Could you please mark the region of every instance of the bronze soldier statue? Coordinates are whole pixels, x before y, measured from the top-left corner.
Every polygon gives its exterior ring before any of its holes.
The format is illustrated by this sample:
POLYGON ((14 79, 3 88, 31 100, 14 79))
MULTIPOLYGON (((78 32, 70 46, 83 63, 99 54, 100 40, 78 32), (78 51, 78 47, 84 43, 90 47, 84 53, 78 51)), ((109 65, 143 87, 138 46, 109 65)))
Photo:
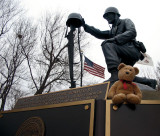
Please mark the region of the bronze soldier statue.
MULTIPOLYGON (((129 19, 120 19, 120 14, 117 8, 113 7, 108 7, 105 11, 104 15, 103 16, 108 22, 108 23, 112 25, 111 30, 103 31, 100 30, 86 24, 84 20, 83 19, 83 24, 84 30, 99 39, 104 39, 104 40, 101 45, 102 46, 102 50, 104 55, 107 66, 108 72, 111 73, 111 77, 106 81, 111 81, 111 84, 118 80, 118 72, 117 68, 119 64, 123 62, 124 63, 133 66, 140 58, 141 60, 144 58, 142 53, 140 52, 144 52, 146 51, 143 45, 138 48, 137 46, 136 35, 137 35, 134 23, 129 19)), ((150 79, 139 77, 135 77, 134 82, 135 82, 147 85, 155 89, 156 87, 157 81, 154 79, 150 79)))

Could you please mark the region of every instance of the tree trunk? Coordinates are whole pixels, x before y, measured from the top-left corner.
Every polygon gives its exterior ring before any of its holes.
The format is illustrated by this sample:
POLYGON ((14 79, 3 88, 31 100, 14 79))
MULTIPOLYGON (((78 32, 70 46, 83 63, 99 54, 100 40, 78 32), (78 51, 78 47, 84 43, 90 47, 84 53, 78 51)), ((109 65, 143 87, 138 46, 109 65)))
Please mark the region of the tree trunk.
POLYGON ((6 100, 6 95, 4 96, 2 96, 2 101, 0 111, 4 111, 5 104, 6 100))

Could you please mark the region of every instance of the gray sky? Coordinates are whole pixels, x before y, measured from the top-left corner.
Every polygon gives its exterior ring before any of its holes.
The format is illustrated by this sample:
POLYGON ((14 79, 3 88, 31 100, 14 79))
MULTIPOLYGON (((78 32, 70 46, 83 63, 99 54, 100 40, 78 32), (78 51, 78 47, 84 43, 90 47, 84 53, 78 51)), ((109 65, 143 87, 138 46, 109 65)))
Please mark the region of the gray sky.
MULTIPOLYGON (((75 12, 80 13, 85 20, 86 23, 100 29, 101 30, 105 30, 109 29, 107 21, 103 19, 103 14, 106 8, 110 6, 114 6, 118 8, 121 15, 121 18, 130 18, 134 23, 136 27, 137 33, 137 40, 142 41, 145 45, 147 49, 147 54, 149 54, 152 58, 155 65, 160 59, 160 42, 159 38, 160 28, 160 15, 159 0, 21 0, 22 3, 27 10, 28 8, 28 15, 32 17, 37 19, 38 18, 46 11, 54 12, 59 11, 63 13, 69 13, 75 12)), ((91 36, 88 36, 92 38, 91 42, 92 44, 89 48, 90 50, 86 52, 85 51, 85 55, 91 59, 93 61, 105 67, 107 67, 106 66, 100 44, 101 44, 102 40, 99 40, 91 36)), ((145 66, 143 67, 148 67, 151 69, 153 68, 149 66, 145 66)))

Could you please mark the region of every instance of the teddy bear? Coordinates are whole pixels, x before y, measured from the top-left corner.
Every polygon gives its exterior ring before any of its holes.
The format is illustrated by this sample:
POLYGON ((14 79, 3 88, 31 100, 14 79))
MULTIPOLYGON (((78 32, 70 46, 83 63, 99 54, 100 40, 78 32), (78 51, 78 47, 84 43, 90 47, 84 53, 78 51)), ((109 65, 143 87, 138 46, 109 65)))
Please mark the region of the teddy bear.
POLYGON ((142 94, 141 91, 136 84, 132 82, 136 74, 137 75, 139 73, 139 69, 137 67, 133 67, 129 65, 127 65, 123 63, 121 63, 118 67, 118 76, 119 80, 114 83, 111 87, 108 94, 108 98, 112 99, 113 104, 121 104, 125 102, 127 103, 134 104, 140 104, 142 98, 142 94))

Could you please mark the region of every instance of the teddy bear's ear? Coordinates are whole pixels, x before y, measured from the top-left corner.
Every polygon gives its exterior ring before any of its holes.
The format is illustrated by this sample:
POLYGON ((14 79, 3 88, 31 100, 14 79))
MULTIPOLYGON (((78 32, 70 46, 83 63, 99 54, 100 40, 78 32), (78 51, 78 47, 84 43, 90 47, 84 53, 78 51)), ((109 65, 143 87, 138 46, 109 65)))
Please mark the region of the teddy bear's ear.
POLYGON ((119 70, 127 65, 123 64, 125 63, 120 63, 118 67, 118 71, 119 70))
POLYGON ((135 72, 136 76, 139 72, 139 69, 136 67, 134 67, 135 72))

